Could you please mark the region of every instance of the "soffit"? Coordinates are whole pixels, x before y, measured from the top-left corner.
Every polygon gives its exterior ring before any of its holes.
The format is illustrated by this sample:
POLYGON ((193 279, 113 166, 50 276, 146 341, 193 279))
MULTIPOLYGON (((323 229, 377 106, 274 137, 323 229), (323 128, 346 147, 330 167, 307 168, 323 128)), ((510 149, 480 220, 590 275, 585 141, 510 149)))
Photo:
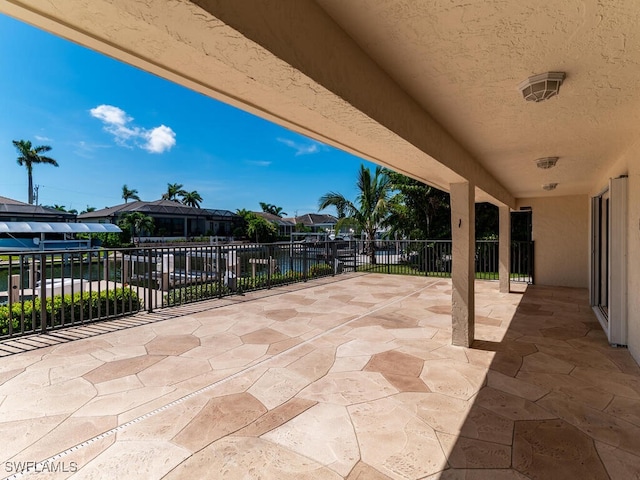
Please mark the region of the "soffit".
POLYGON ((534 2, 520 2, 505 0, 452 1, 360 0, 316 0, 319 4, 365 52, 467 149, 504 187, 517 197, 581 194, 588 192, 598 178, 598 174, 635 140, 640 122, 640 28, 640 4, 635 0, 591 1, 565 0, 538 0, 534 2), (568 74, 558 97, 539 103, 525 102, 516 86, 527 77, 547 71, 563 71, 568 74), (559 165, 549 170, 536 169, 534 159, 547 156, 560 156, 559 165), (541 184, 559 182, 556 192, 542 192, 541 184))

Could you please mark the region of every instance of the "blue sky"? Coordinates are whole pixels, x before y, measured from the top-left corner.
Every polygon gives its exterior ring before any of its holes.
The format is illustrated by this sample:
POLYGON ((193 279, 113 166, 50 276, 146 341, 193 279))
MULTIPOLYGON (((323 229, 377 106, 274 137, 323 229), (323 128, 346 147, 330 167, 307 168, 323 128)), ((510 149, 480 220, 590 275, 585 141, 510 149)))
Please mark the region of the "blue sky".
POLYGON ((158 200, 166 190, 167 183, 181 183, 188 191, 197 190, 203 198, 202 208, 260 210, 260 201, 280 205, 289 216, 317 211, 318 197, 329 191, 337 191, 354 200, 356 175, 361 162, 372 168, 373 164, 285 129, 254 116, 0 14, 0 157, 3 166, 0 178, 0 195, 27 202, 27 172, 15 162, 18 155, 11 140, 31 140, 34 145, 48 145, 53 148, 48 155, 57 160, 60 166, 36 165, 33 170, 34 184, 39 186, 39 204, 60 205, 80 211, 89 206, 100 208, 123 203, 121 196, 122 185, 137 189, 142 200, 158 200))

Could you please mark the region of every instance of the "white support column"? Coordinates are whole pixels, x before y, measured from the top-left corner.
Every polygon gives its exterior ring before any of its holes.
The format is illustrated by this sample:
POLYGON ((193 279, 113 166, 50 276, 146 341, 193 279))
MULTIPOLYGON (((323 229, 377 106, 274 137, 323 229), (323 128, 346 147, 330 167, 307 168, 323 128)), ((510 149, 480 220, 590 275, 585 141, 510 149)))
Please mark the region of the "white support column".
POLYGON ((507 206, 499 206, 499 288, 501 293, 509 293, 510 289, 510 279, 511 235, 510 208, 507 206))
POLYGON ((475 262, 475 217, 474 186, 466 181, 465 183, 450 184, 452 235, 452 345, 470 347, 474 339, 475 306, 474 299, 475 262))

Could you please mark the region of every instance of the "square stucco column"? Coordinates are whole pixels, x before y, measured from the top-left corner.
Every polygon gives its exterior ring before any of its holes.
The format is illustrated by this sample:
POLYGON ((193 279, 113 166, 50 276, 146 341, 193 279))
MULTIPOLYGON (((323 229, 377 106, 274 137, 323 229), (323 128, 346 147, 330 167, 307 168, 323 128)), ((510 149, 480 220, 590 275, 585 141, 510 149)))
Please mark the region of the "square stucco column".
POLYGON ((453 345, 469 347, 473 343, 474 337, 475 306, 474 300, 475 254, 475 216, 474 185, 466 183, 450 184, 452 234, 452 341, 453 345))
POLYGON ((499 210, 499 288, 501 293, 509 293, 510 289, 510 271, 511 235, 510 208, 506 206, 500 206, 499 210))

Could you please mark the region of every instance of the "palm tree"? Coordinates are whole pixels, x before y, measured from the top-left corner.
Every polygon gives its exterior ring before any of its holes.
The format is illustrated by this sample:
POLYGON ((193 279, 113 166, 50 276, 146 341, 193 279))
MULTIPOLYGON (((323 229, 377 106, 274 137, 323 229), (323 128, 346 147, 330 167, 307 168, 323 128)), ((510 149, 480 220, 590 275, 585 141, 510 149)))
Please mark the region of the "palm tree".
POLYGON ((189 192, 184 192, 182 195, 182 203, 186 205, 191 207, 200 208, 200 204, 203 200, 201 196, 198 192, 194 190, 195 191, 189 192))
POLYGON ((244 209, 237 209, 236 212, 242 219, 242 226, 235 229, 241 231, 241 233, 234 233, 235 236, 242 236, 251 238, 255 237, 257 243, 262 242, 273 241, 277 234, 277 228, 275 224, 257 215, 251 211, 244 209))
POLYGON ((247 227, 250 219, 256 215, 252 212, 244 208, 242 209, 237 209, 236 213, 241 219, 241 225, 235 228, 234 232, 234 236, 238 237, 242 236, 243 237, 249 236, 247 234, 247 227))
POLYGON ((263 202, 259 202, 263 212, 267 213, 271 213, 270 210, 272 206, 271 204, 263 202))
POLYGON ((340 219, 336 227, 336 232, 343 224, 354 223, 365 232, 367 243, 367 248, 372 264, 376 264, 375 249, 375 235, 377 228, 387 216, 388 210, 388 202, 391 191, 390 180, 381 167, 377 167, 372 177, 370 169, 361 165, 357 183, 358 194, 356 198, 357 205, 345 198, 341 193, 330 192, 322 196, 319 200, 319 210, 323 210, 329 206, 335 206, 338 211, 344 212, 345 217, 340 219))
POLYGON ((288 214, 282 210, 284 209, 281 207, 276 206, 276 205, 263 202, 259 202, 263 212, 272 214, 279 217, 283 217, 283 216, 288 214))
POLYGON ((154 219, 151 217, 140 212, 132 212, 124 215, 123 216, 118 223, 123 230, 128 230, 130 231, 135 243, 135 236, 139 237, 142 232, 152 233, 155 225, 154 219))
POLYGON ((246 232, 248 237, 253 238, 255 235, 256 243, 273 241, 273 240, 277 234, 277 228, 274 223, 267 220, 252 213, 248 220, 246 232))
POLYGON ((187 192, 183 188, 183 184, 173 183, 175 184, 167 183, 167 192, 162 195, 162 199, 167 200, 172 200, 176 201, 180 196, 184 196, 187 192))
POLYGON ((248 216, 252 214, 252 212, 248 210, 243 208, 244 209, 236 209, 236 214, 244 219, 248 216))
POLYGON ((129 189, 125 183, 122 188, 122 197, 125 201, 125 203, 128 203, 128 200, 131 199, 135 200, 140 201, 140 197, 138 195, 138 191, 135 189, 129 189))
POLYGON ((386 223, 392 233, 396 232, 405 236, 416 236, 423 239, 429 239, 450 238, 450 217, 449 194, 400 173, 385 169, 384 171, 390 179, 392 188, 397 193, 390 202, 391 212, 386 223))
POLYGON ((283 217, 284 216, 288 214, 282 210, 284 209, 281 207, 274 206, 274 208, 272 212, 275 215, 279 217, 283 217))
POLYGON ((30 141, 20 140, 19 141, 13 140, 13 144, 20 154, 17 159, 17 163, 21 166, 25 166, 28 173, 28 203, 33 205, 33 182, 32 173, 33 165, 43 163, 58 166, 57 160, 40 154, 50 151, 51 147, 46 145, 33 147, 30 141))

